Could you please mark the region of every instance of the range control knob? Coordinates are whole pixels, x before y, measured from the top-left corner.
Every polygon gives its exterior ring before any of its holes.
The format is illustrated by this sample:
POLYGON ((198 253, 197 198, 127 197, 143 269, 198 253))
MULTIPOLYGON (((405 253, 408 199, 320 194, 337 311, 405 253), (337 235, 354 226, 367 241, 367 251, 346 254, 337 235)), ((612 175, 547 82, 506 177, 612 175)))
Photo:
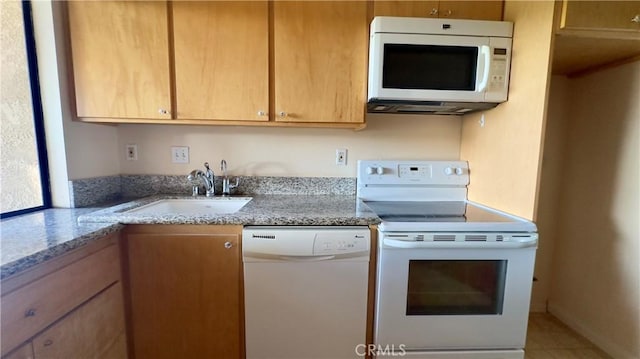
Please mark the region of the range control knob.
POLYGON ((445 175, 452 175, 453 173, 453 168, 449 167, 446 167, 444 170, 445 175))
POLYGON ((383 167, 377 166, 379 167, 368 167, 366 168, 366 172, 368 175, 379 174, 377 175, 381 175, 385 172, 384 171, 383 167))
POLYGON ((459 167, 455 169, 456 176, 457 175, 463 175, 463 169, 459 167))

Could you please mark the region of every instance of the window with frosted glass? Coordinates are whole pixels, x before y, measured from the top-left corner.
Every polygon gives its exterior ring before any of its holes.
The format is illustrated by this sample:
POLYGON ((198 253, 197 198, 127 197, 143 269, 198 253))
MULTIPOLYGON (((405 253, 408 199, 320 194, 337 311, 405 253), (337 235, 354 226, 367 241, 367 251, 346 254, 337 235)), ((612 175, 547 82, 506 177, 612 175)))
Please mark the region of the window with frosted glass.
POLYGON ((39 95, 33 96, 33 90, 38 88, 35 67, 35 60, 29 4, 18 1, 1 1, 0 6, 1 27, 0 92, 1 110, 0 133, 0 213, 5 217, 12 214, 17 214, 33 209, 45 208, 48 204, 46 183, 46 173, 42 173, 43 169, 43 142, 41 130, 42 118, 39 95), (28 16, 25 23, 25 12, 28 16))

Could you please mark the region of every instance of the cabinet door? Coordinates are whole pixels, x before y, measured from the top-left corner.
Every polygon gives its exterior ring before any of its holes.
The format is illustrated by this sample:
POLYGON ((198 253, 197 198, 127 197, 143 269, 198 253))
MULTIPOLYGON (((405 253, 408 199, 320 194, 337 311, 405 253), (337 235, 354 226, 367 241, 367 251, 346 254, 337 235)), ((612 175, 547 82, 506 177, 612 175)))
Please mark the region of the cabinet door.
MULTIPOLYGON (((33 339, 35 358, 110 358, 106 355, 115 351, 111 348, 115 345, 124 346, 125 342, 119 340, 125 331, 123 297, 121 284, 118 282, 75 310, 33 339)), ((125 353, 126 359, 126 350, 119 353, 125 353)))
POLYGON ((240 255, 238 234, 169 234, 168 229, 153 233, 139 233, 131 232, 127 235, 129 263, 133 343, 135 358, 239 358, 241 350, 240 283, 240 255))
POLYGON ((178 1, 172 3, 173 13, 177 114, 178 119, 252 120, 257 121, 267 121, 269 100, 269 71, 268 2, 198 1, 178 1))
POLYGON ((367 3, 363 1, 340 2, 333 1, 278 1, 273 3, 274 21, 274 106, 276 120, 286 122, 325 122, 360 123, 364 122, 366 87, 368 39, 367 3))
POLYGON ((640 1, 574 1, 564 0, 562 8, 561 27, 563 29, 609 30, 634 30, 640 32, 640 1))
POLYGON ((396 0, 394 1, 374 1, 374 16, 387 16, 410 17, 438 17, 438 11, 439 1, 410 1, 396 0))
POLYGON ((71 46, 77 113, 78 117, 169 119, 171 110, 167 3, 158 1, 69 1, 68 6, 71 46))
POLYGON ((502 20, 503 5, 503 1, 440 1, 438 14, 440 18, 468 19, 479 20, 491 20, 498 21, 502 20))
POLYGON ((374 16, 381 16, 432 17, 464 19, 493 20, 498 21, 502 19, 502 14, 503 0, 490 1, 459 1, 455 0, 445 1, 405 1, 398 0, 394 1, 374 1, 374 16))
POLYGON ((2 359, 33 359, 34 357, 33 346, 31 341, 29 341, 21 346, 17 349, 7 355, 2 357, 2 359))

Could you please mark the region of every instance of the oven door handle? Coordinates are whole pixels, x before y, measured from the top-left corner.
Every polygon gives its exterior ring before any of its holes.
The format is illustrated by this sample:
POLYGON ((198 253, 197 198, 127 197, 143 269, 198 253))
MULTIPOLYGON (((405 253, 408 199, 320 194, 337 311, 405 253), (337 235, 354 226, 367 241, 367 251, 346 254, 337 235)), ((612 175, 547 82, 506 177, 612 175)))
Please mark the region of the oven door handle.
POLYGON ((505 242, 468 241, 407 241, 384 238, 383 241, 383 247, 389 248, 410 249, 430 248, 437 249, 450 249, 448 248, 467 249, 487 248, 498 249, 510 249, 521 248, 536 247, 537 243, 537 237, 524 237, 520 240, 516 240, 505 242))

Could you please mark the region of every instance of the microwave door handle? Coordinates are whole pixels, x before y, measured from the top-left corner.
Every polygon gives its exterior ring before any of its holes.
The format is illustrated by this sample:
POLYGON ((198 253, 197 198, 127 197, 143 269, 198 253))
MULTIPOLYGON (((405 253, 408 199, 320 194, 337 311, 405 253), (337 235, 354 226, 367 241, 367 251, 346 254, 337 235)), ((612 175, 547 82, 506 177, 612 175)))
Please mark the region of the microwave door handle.
POLYGON ((486 88, 488 81, 489 75, 490 51, 490 47, 483 44, 480 48, 480 57, 482 60, 481 65, 482 63, 482 75, 483 73, 482 80, 478 87, 478 92, 483 92, 486 88))

